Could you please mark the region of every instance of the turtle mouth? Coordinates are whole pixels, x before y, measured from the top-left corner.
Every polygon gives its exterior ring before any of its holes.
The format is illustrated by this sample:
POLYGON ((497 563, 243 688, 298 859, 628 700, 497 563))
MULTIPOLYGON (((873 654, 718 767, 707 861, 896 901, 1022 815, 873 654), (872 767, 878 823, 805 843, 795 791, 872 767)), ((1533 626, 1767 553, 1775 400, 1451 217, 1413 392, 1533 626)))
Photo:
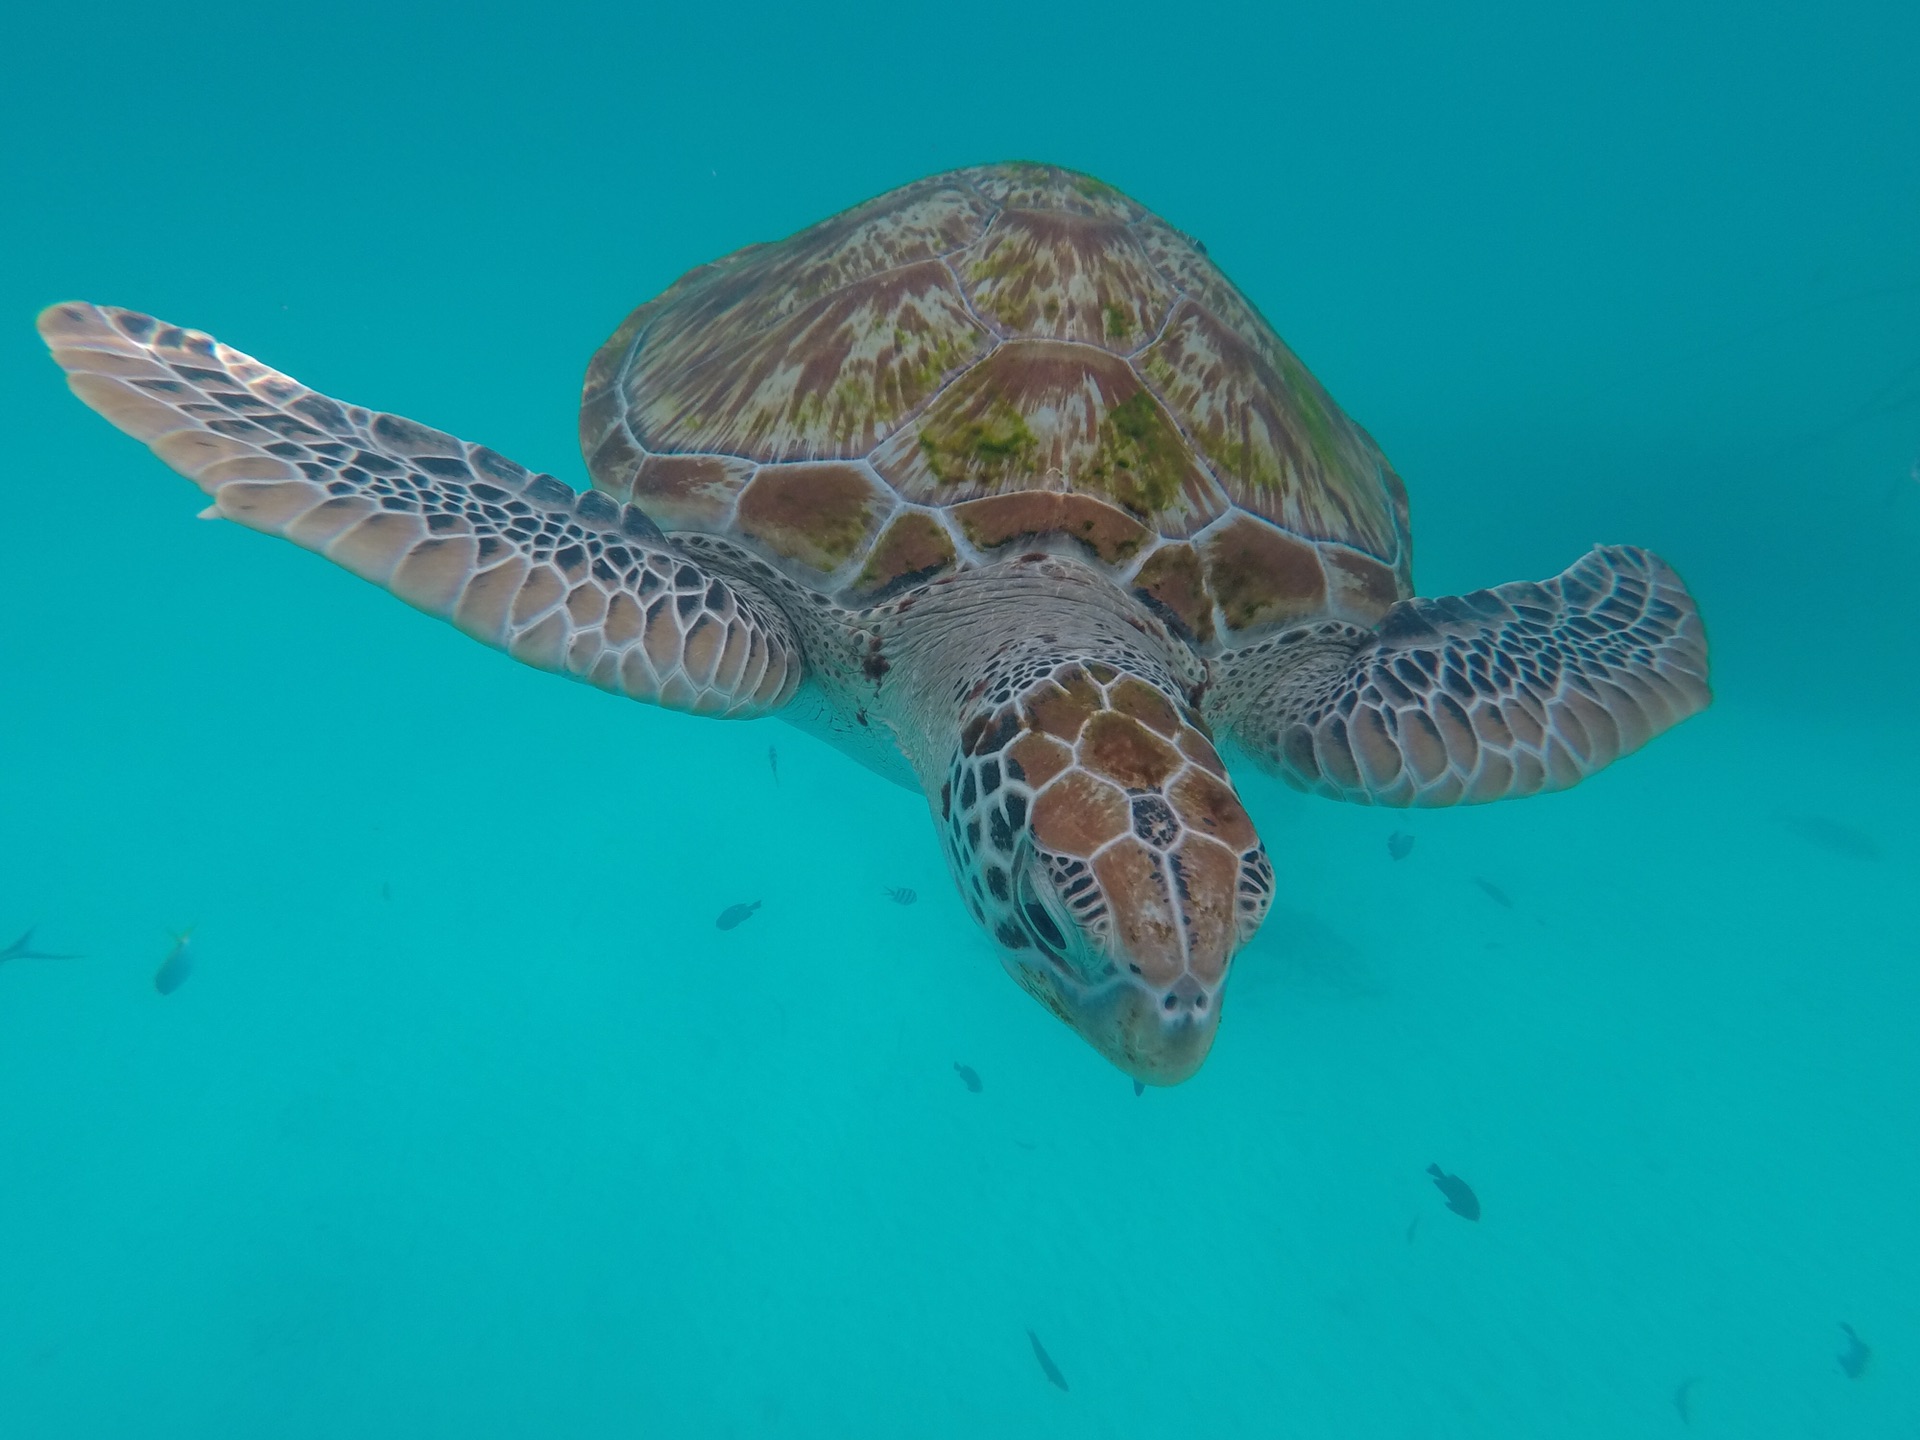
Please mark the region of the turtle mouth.
POLYGON ((1122 967, 1110 950, 1112 939, 1093 933, 1067 915, 1067 903, 1046 871, 1046 859, 1029 847, 1014 881, 1015 921, 1043 960, 1009 958, 1009 968, 1028 971, 1022 984, 1120 1070, 1145 1083, 1172 1086, 1190 1077, 1205 1059, 1217 1028, 1218 1005, 1186 977, 1164 992, 1147 983, 1133 966, 1122 967))

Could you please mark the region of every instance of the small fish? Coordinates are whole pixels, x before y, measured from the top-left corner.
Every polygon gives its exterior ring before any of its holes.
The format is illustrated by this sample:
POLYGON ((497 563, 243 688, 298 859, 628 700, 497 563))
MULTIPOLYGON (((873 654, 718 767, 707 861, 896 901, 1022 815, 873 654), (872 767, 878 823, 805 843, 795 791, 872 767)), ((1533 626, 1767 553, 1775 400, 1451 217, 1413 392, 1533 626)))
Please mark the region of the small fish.
POLYGON ((917 892, 911 888, 903 887, 898 888, 888 887, 883 887, 885 893, 899 905, 913 905, 917 900, 917 892))
POLYGON ((736 904, 726 908, 718 917, 715 923, 717 928, 724 931, 733 929, 740 925, 761 907, 762 901, 756 901, 749 903, 736 904))
POLYGON ((1682 1380, 1676 1388, 1672 1398, 1672 1403, 1682 1423, 1690 1426, 1692 1419, 1692 1391, 1699 1383, 1699 1377, 1689 1377, 1682 1380))
POLYGON ((1137 1098, 1143 1096, 1146 1088, 1143 1082, 1136 1079, 1132 1081, 1133 1088, 1133 1092, 1137 1098))
POLYGON ((770 769, 775 785, 779 784, 777 747, 770 745, 767 752, 767 756, 770 769))
POLYGON ((1394 831, 1388 838, 1386 844, 1390 857, 1396 861, 1406 858, 1414 847, 1415 837, 1404 832, 1394 831))
POLYGON ((381 898, 385 901, 391 901, 392 897, 390 882, 382 882, 381 889, 381 898))
POLYGON ((956 1061, 952 1064, 954 1070, 968 1090, 973 1093, 979 1093, 983 1090, 982 1082, 977 1072, 970 1067, 956 1061))
POLYGON ((1478 1221, 1481 1217, 1480 1203, 1471 1188, 1457 1176, 1449 1175, 1435 1163, 1428 1167, 1427 1172, 1445 1198, 1446 1208, 1470 1221, 1478 1221))
POLYGON ((176 937, 174 945, 154 975, 153 984, 158 993, 163 996, 171 995, 186 982, 194 969, 194 957, 190 942, 190 930, 176 937))
POLYGON ((21 959, 74 959, 83 957, 73 954, 42 952, 33 949, 31 945, 34 929, 30 927, 17 940, 0 951, 0 962, 21 959))
POLYGON ((1405 1233, 1405 1239, 1408 1244, 1414 1243, 1421 1218, 1415 1214, 1405 1233))
POLYGON ((1047 1352, 1034 1332, 1029 1328, 1027 1332, 1035 1357, 1048 1381, 1064 1392, 1069 1391, 1068 1383, 1064 1376, 1047 1352))
POLYGON ((1841 1369, 1851 1379, 1859 1379, 1869 1367, 1872 1354, 1871 1348, 1862 1340, 1849 1324, 1840 1321, 1839 1326, 1847 1336, 1847 1346, 1837 1358, 1841 1369))
POLYGON ((1883 847, 1873 836, 1826 817, 1809 814, 1796 814, 1782 811, 1774 814, 1773 819, 1802 840, 1848 859, 1870 861, 1882 859, 1883 847))
POLYGON ((1513 903, 1509 896, 1498 886, 1484 877, 1473 876, 1475 885, 1492 900, 1503 908, 1512 909, 1513 903))

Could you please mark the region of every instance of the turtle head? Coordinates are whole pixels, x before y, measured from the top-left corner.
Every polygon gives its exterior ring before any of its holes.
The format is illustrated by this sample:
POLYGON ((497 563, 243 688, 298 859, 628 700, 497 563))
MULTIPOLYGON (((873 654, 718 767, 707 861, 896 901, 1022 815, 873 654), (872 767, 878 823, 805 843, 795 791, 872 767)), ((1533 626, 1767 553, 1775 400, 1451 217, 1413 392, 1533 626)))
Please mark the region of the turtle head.
POLYGON ((1144 1083, 1175 1084, 1195 1072, 1211 1046, 1231 959, 1262 922, 1272 894, 1272 868, 1198 715, 1167 687, 1106 664, 1065 660, 1009 697, 982 695, 968 718, 939 800, 945 841, 965 899, 1000 947, 1013 978, 1119 1067, 1144 1083))

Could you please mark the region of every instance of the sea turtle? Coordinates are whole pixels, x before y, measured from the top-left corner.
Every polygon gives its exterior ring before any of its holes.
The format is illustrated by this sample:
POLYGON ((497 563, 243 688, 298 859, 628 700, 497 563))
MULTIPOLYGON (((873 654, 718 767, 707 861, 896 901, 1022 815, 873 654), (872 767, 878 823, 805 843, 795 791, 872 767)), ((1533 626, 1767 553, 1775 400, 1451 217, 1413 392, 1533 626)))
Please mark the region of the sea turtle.
POLYGON ((796 234, 695 269, 627 319, 589 364, 581 414, 585 492, 415 422, 328 399, 203 334, 121 310, 70 302, 45 310, 39 328, 79 397, 201 486, 213 515, 293 540, 524 662, 630 697, 714 717, 783 716, 924 795, 961 896, 1020 984, 1138 1082, 1175 1083, 1194 1073, 1213 1041, 1230 960, 1264 920, 1275 874, 1216 748, 1217 735, 1299 789, 1395 807, 1476 802, 1568 787, 1708 703, 1704 634, 1691 598, 1664 562, 1632 547, 1598 547, 1556 578, 1439 599, 1413 599, 1406 490, 1385 459, 1194 241, 1105 183, 1048 165, 1012 164, 961 170, 910 184, 796 234))

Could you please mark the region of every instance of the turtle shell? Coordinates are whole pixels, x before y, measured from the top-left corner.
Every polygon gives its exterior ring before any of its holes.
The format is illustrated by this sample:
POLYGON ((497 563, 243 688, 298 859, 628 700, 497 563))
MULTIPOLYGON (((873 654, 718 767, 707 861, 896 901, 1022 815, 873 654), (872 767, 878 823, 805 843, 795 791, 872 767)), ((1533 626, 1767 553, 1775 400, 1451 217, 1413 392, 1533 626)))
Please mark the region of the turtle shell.
POLYGON ((1297 621, 1331 615, 1370 625, 1411 588, 1406 491, 1370 437, 1348 418, 1197 243, 1103 182, 1051 166, 1012 164, 955 171, 900 188, 777 243, 751 246, 691 272, 631 315, 592 360, 583 396, 582 443, 596 488, 642 507, 664 530, 728 535, 827 596, 858 607, 948 571, 1032 549, 1066 549, 1109 571, 1203 650, 1297 621))

